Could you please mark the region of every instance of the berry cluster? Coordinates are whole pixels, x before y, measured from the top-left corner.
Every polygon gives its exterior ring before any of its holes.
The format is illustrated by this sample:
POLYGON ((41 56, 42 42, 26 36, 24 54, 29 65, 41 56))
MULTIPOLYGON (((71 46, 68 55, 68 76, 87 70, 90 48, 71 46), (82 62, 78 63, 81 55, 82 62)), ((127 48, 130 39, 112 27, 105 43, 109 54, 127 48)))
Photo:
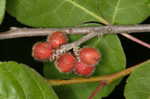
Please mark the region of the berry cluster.
MULTIPOLYGON (((58 56, 57 57, 55 61, 55 65, 58 71, 61 72, 67 73, 68 72, 72 72, 72 71, 76 74, 83 76, 88 76, 92 75, 96 67, 96 65, 99 61, 101 57, 101 56, 100 52, 96 49, 95 48, 85 47, 87 48, 82 48, 80 49, 76 52, 66 52, 58 56), (78 53, 78 55, 75 54, 78 53)), ((35 59, 41 61, 50 60, 53 56, 56 50, 60 48, 63 45, 67 43, 68 43, 68 39, 66 35, 62 32, 53 32, 52 34, 47 37, 47 41, 43 42, 38 42, 35 44, 34 45, 32 49, 32 55, 34 58, 35 59)))

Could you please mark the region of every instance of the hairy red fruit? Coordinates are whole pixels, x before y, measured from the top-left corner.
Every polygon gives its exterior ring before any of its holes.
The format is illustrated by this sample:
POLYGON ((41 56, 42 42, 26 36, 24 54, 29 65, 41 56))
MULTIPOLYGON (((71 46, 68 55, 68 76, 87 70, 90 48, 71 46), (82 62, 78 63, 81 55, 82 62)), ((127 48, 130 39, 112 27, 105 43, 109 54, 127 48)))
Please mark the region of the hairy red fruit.
POLYGON ((32 48, 32 56, 37 60, 38 60, 42 61, 47 60, 51 57, 53 52, 52 48, 48 42, 37 42, 37 44, 36 42, 32 48))
POLYGON ((52 34, 48 36, 47 40, 52 46, 52 48, 58 48, 62 45, 67 43, 68 41, 68 39, 66 35, 62 32, 53 32, 52 34))
POLYGON ((79 54, 80 60, 84 63, 90 65, 96 65, 100 59, 101 57, 100 51, 99 53, 95 48, 82 48, 81 50, 80 48, 79 54))
POLYGON ((76 74, 84 76, 88 76, 92 75, 96 67, 92 65, 88 65, 83 63, 84 62, 79 61, 81 62, 76 62, 75 67, 74 69, 76 74))
POLYGON ((56 67, 59 71, 60 72, 71 72, 72 71, 74 67, 76 62, 76 58, 70 53, 66 53, 62 54, 62 55, 58 57, 58 60, 57 58, 55 65, 56 63, 56 67))

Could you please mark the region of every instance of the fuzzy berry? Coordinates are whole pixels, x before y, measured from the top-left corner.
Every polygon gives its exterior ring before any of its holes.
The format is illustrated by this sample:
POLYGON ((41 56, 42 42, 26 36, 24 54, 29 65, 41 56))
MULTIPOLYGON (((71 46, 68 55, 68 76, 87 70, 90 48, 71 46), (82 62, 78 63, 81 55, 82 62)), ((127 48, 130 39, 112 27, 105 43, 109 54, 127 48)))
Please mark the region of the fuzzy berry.
POLYGON ((70 53, 66 53, 62 54, 62 55, 57 58, 59 59, 57 59, 55 64, 57 69, 58 69, 59 72, 71 72, 72 71, 74 67, 76 62, 76 58, 70 53))
POLYGON ((68 41, 68 39, 66 35, 62 32, 53 32, 52 34, 48 36, 47 40, 52 46, 52 48, 58 48, 62 45, 67 43, 68 41))
POLYGON ((36 42, 32 48, 32 56, 37 60, 44 61, 42 60, 47 60, 51 57, 53 52, 52 48, 48 42, 37 42, 37 44, 36 42))
POLYGON ((84 62, 78 61, 80 62, 76 62, 74 70, 76 74, 84 76, 88 76, 92 75, 96 67, 92 65, 88 65, 83 63, 84 62))
POLYGON ((80 49, 79 53, 79 57, 82 62, 89 65, 96 65, 99 61, 101 57, 101 55, 99 51, 97 49, 93 48, 83 48, 81 49, 80 49))

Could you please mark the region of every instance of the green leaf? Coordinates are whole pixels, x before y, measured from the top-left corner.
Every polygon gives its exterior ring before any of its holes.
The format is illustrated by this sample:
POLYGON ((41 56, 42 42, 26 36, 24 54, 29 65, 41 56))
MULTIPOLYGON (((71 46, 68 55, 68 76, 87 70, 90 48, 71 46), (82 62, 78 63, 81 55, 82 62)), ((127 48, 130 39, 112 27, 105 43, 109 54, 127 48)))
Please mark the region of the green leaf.
MULTIPOLYGON (((100 50, 102 54, 102 58, 99 64, 97 65, 95 73, 94 72, 93 76, 99 76, 103 75, 110 74, 121 71, 122 70, 125 68, 125 56, 120 43, 119 40, 116 35, 105 35, 105 36, 94 38, 91 40, 85 43, 84 46, 87 46, 94 47, 100 50)), ((97 83, 86 83, 82 84, 78 84, 62 86, 55 87, 56 92, 59 95, 60 99, 87 99, 87 98, 96 87, 99 84, 97 83)), ((51 79, 64 79, 75 78, 78 77, 72 74, 73 73, 67 75, 67 74, 60 73, 55 69, 54 65, 50 63, 46 63, 46 64, 44 67, 44 72, 45 76, 51 79)), ((121 80, 117 80, 117 81, 105 87, 94 99, 101 99, 100 97, 108 96, 119 82, 121 80)), ((73 40, 75 40, 81 36, 77 36, 73 35, 70 38, 73 40)))
POLYGON ((100 6, 101 13, 104 18, 112 24, 136 24, 141 22, 147 18, 150 14, 148 6, 150 3, 150 2, 147 1, 149 0, 99 0, 101 1, 100 6))
MULTIPOLYGON (((150 11, 150 0, 148 1, 149 13, 150 11)), ((149 15, 150 17, 150 12, 149 15)))
POLYGON ((51 88, 39 74, 27 66, 22 64, 18 64, 14 62, 0 62, 0 99, 58 99, 52 88, 51 88))
POLYGON ((74 26, 78 25, 84 22, 91 21, 95 21, 104 22, 104 21, 100 16, 99 6, 100 4, 100 0, 94 0, 96 1, 90 0, 8 0, 7 5, 7 11, 21 22, 28 25, 36 27, 59 27, 74 26))
POLYGON ((126 99, 150 99, 150 60, 145 62, 139 65, 141 66, 137 68, 132 72, 127 81, 127 83, 125 87, 125 94, 124 92, 126 99))
POLYGON ((6 0, 0 0, 0 25, 1 23, 2 22, 5 11, 5 6, 6 0))

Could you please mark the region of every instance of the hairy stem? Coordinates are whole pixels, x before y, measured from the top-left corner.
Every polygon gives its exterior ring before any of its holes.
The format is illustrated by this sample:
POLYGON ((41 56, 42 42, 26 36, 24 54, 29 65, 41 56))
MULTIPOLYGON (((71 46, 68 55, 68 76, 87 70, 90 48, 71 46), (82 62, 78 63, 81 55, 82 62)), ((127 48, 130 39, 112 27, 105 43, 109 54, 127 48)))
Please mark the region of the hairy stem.
POLYGON ((89 40, 98 35, 100 34, 98 33, 90 33, 86 35, 81 38, 80 39, 68 44, 63 45, 58 49, 57 49, 55 54, 54 52, 54 56, 56 56, 56 57, 63 53, 68 51, 79 46, 81 44, 89 40))
POLYGON ((133 33, 140 32, 138 33, 143 32, 150 32, 150 24, 145 24, 141 25, 122 25, 106 26, 90 27, 81 27, 65 28, 19 28, 11 27, 9 31, 1 32, 0 35, 0 39, 9 39, 13 38, 28 37, 42 36, 46 36, 50 34, 55 31, 60 31, 64 32, 68 34, 84 34, 94 32, 106 34, 119 33, 133 33))

